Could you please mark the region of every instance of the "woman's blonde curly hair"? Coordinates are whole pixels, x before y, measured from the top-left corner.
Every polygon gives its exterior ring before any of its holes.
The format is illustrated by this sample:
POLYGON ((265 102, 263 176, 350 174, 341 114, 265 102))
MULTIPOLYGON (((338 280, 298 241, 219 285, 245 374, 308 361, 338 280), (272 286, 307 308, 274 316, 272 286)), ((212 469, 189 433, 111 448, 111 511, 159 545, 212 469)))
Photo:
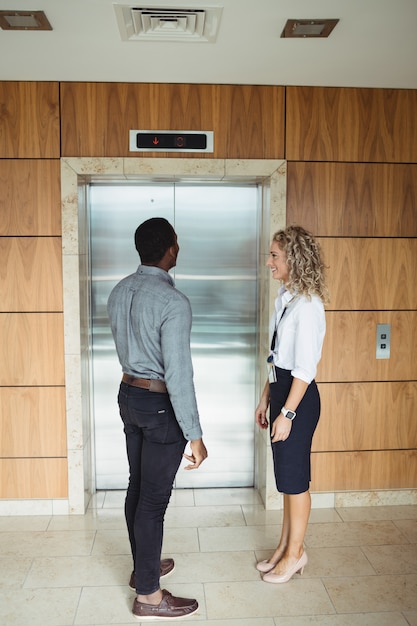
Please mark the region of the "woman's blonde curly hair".
POLYGON ((290 226, 285 229, 278 231, 274 234, 273 239, 286 254, 289 270, 289 280, 286 286, 291 293, 301 294, 311 299, 311 295, 316 295, 322 300, 324 304, 328 304, 329 300, 329 295, 325 278, 325 266, 322 260, 321 250, 320 246, 311 234, 299 226, 290 226))

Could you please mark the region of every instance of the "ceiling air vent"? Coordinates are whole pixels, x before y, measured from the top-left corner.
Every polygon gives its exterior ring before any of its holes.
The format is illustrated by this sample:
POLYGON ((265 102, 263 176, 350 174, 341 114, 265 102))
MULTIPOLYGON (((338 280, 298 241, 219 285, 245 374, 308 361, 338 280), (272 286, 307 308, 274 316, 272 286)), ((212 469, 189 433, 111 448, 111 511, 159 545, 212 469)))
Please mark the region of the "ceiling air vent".
POLYGON ((202 42, 211 43, 216 40, 222 11, 220 7, 202 7, 197 9, 183 8, 140 7, 114 4, 115 10, 121 36, 124 41, 159 41, 202 42))

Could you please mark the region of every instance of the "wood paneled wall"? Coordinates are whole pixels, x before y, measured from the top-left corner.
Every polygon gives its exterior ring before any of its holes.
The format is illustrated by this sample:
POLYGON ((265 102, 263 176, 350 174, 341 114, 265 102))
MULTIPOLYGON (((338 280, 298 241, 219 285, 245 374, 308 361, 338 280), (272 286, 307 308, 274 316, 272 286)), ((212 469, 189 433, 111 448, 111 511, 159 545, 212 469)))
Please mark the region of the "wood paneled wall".
POLYGON ((0 158, 18 159, 55 158, 60 158, 60 137, 58 83, 54 82, 0 82, 0 108, 1 112, 0 121, 0 158))
POLYGON ((313 444, 312 471, 312 489, 316 491, 416 488, 417 482, 417 290, 416 283, 417 257, 417 91, 401 90, 310 88, 288 87, 286 103, 287 222, 301 224, 315 234, 320 241, 328 271, 331 300, 327 313, 327 332, 317 378, 322 398, 322 414, 313 444), (391 324, 391 354, 389 359, 376 359, 376 326, 382 323, 391 324))
POLYGON ((313 454, 312 467, 314 477, 311 490, 315 490, 314 484, 320 485, 320 491, 359 491, 363 490, 370 491, 374 490, 415 489, 417 478, 416 468, 417 464, 417 451, 413 450, 401 450, 356 452, 318 453, 313 454))
POLYGON ((347 237, 417 237, 417 164, 378 163, 302 162, 289 162, 287 173, 287 220, 291 222, 298 221, 312 232, 324 237, 330 236, 347 237))
POLYGON ((62 252, 61 237, 0 237, 0 257, 2 261, 0 268, 0 311, 4 312, 17 311, 33 312, 42 311, 63 311, 62 290, 58 288, 62 278, 62 252), (13 289, 9 288, 13 284, 13 289))
MULTIPOLYGON (((214 154, 192 153, 188 158, 287 159, 287 223, 301 223, 319 238, 327 263, 332 298, 327 314, 328 329, 318 374, 323 410, 314 442, 312 489, 318 491, 412 488, 417 485, 417 372, 415 360, 417 336, 417 247, 417 90, 218 85, 2 82, 0 90, 0 498, 55 498, 68 496, 67 475, 64 378, 59 157, 139 157, 141 153, 129 153, 129 129, 214 130, 214 154), (391 323, 391 359, 382 361, 374 358, 377 323, 391 323)), ((146 153, 147 157, 183 158, 183 154, 146 153)))
POLYGON ((61 208, 60 185, 60 160, 48 160, 24 159, 18 160, 0 159, 0 211, 1 215, 0 228, 0 236, 19 237, 29 237, 33 236, 42 237, 61 237, 61 208))
MULTIPOLYGON (((189 153, 186 158, 277 159, 284 157, 284 87, 269 86, 154 84, 61 83, 61 96, 62 156, 136 156, 142 153, 129 153, 129 130, 201 130, 214 131, 214 153, 189 153)), ((184 153, 146 153, 147 156, 184 157, 184 153)))
POLYGON ((59 498, 68 496, 64 360, 61 228, 59 92, 58 83, 26 83, 0 82, 0 367, 0 498, 59 498))
POLYGON ((403 90, 348 88, 286 87, 286 160, 293 161, 412 163, 417 163, 417 129, 415 121, 417 106, 417 90, 403 90))
POLYGON ((314 439, 314 451, 346 452, 374 450, 391 450, 413 448, 417 448, 417 381, 412 381, 367 383, 359 381, 320 385, 321 398, 324 410, 320 425, 314 439), (396 418, 397 413, 400 417, 396 418))
POLYGON ((417 238, 371 238, 319 237, 323 253, 329 264, 328 280, 331 296, 331 310, 360 310, 397 311, 417 310, 417 245, 417 238))

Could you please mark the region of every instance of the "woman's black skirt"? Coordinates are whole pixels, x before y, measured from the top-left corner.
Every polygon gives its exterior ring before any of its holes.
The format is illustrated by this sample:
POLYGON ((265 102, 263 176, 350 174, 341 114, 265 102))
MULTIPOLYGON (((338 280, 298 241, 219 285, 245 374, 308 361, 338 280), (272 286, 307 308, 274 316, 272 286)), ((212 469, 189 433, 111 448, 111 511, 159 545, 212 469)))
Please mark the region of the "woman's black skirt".
MULTIPOLYGON (((310 460, 312 440, 320 415, 320 398, 317 386, 314 379, 308 387, 296 411, 296 416, 292 423, 291 431, 288 440, 271 443, 272 447, 276 485, 279 492, 286 494, 297 494, 305 492, 309 489, 311 477, 311 465, 310 460)), ((293 378, 290 371, 276 367, 277 382, 270 384, 270 427, 279 415, 282 407, 284 406, 289 393, 293 378)))

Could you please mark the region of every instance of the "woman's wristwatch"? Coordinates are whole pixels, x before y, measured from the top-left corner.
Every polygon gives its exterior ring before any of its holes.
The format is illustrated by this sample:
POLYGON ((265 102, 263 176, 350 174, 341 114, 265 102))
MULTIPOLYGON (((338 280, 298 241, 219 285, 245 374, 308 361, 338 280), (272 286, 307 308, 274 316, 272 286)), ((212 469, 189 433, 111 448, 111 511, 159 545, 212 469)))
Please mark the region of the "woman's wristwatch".
POLYGON ((285 408, 284 406, 281 410, 281 413, 288 419, 292 421, 296 416, 296 412, 285 408))

